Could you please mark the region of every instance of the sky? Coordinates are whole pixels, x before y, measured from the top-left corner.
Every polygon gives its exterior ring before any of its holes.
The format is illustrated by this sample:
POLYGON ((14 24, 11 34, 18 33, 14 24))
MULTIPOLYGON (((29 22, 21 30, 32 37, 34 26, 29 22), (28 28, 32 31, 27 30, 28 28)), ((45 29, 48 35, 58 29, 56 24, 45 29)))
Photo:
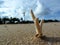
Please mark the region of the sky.
POLYGON ((5 16, 9 17, 13 17, 22 18, 20 17, 24 18, 23 12, 24 13, 25 11, 25 20, 32 20, 30 12, 31 8, 32 9, 36 17, 40 19, 54 19, 52 20, 56 19, 60 20, 60 0, 0 0, 0 17, 5 17, 5 16))

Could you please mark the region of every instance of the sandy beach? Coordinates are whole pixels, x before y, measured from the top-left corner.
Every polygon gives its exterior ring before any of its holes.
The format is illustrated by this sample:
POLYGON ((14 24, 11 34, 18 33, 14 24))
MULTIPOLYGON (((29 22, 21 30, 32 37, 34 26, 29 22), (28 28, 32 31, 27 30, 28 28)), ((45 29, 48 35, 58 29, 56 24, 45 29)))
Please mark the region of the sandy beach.
POLYGON ((35 35, 35 29, 34 24, 1 24, 0 27, 0 45, 60 45, 60 22, 53 22, 49 23, 44 23, 42 29, 43 35, 47 36, 43 39, 42 40, 39 38, 34 37, 35 35))

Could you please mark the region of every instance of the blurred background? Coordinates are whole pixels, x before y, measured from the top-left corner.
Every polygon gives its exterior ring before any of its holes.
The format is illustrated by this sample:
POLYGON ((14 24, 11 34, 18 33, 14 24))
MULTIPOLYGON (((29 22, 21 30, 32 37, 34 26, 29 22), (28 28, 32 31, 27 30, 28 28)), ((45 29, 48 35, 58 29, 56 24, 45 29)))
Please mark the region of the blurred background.
MULTIPOLYGON (((48 20, 53 20, 58 21, 56 20, 60 21, 60 0, 0 0, 0 19, 3 20, 1 19, 5 20, 5 18, 10 18, 6 20, 17 19, 15 20, 20 19, 17 21, 21 21, 19 22, 24 21, 32 21, 32 19, 30 15, 30 9, 32 9, 35 15, 39 20, 43 19, 48 20)), ((7 22, 9 22, 8 20, 7 22)), ((13 22, 12 20, 11 22, 13 22)))

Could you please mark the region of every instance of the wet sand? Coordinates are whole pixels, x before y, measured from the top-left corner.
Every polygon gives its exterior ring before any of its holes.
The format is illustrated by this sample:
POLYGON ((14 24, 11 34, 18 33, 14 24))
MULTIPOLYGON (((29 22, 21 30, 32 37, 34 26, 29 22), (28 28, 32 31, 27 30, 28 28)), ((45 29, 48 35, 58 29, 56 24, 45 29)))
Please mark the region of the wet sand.
POLYGON ((46 36, 42 39, 38 38, 35 37, 35 29, 34 24, 4 24, 0 25, 0 45, 60 45, 60 22, 54 22, 52 23, 44 23, 42 28, 43 28, 42 32, 44 33, 42 34, 46 36))

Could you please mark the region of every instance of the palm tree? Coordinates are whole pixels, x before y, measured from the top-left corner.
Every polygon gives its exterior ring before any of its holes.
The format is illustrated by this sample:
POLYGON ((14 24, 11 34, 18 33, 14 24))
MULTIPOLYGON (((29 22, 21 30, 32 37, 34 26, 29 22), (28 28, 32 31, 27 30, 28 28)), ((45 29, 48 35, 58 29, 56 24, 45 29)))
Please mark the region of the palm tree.
POLYGON ((19 19, 15 17, 16 18, 12 18, 11 16, 10 20, 10 23, 19 23, 21 21, 19 19))
POLYGON ((11 20, 7 17, 4 17, 2 20, 3 24, 4 24, 8 23, 5 21, 9 21, 11 20))
POLYGON ((13 23, 13 20, 12 19, 14 18, 10 17, 10 23, 13 23))
POLYGON ((25 12, 23 12, 24 20, 25 22, 25 12))
POLYGON ((19 23, 21 21, 19 19, 15 17, 15 18, 12 19, 14 23, 19 23))
POLYGON ((0 17, 0 24, 2 24, 2 19, 0 17))

